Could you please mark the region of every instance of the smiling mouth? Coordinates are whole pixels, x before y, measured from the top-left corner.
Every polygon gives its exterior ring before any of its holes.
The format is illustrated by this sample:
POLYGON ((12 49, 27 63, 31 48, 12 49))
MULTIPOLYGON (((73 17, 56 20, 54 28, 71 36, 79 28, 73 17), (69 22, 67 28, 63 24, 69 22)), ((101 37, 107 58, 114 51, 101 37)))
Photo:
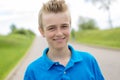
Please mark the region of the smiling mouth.
POLYGON ((62 38, 57 38, 52 40, 59 41, 60 41, 60 42, 64 40, 65 38, 66 37, 62 38))

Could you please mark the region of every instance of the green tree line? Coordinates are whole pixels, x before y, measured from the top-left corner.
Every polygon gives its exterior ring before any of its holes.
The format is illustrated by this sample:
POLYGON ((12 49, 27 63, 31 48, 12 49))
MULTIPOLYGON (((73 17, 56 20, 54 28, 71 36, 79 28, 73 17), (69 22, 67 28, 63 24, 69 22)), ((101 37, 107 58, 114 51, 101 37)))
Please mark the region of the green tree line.
POLYGON ((36 35, 35 34, 32 30, 20 28, 19 30, 16 26, 16 25, 13 24, 10 26, 11 32, 10 34, 19 34, 28 36, 32 35, 36 35))

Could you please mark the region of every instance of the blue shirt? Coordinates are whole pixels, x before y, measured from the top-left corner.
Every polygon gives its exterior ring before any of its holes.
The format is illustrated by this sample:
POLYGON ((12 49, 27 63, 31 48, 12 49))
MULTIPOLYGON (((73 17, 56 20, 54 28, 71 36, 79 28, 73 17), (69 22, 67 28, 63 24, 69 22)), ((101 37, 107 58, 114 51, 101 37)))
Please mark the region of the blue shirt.
POLYGON ((86 52, 76 51, 78 50, 73 49, 73 47, 69 45, 70 46, 68 46, 72 54, 70 61, 68 62, 67 66, 64 67, 63 65, 59 64, 59 62, 54 62, 47 57, 47 55, 46 55, 49 49, 50 48, 46 48, 43 53, 43 57, 42 55, 40 58, 33 62, 29 65, 24 76, 24 80, 104 80, 104 79, 101 72, 99 67, 94 57, 88 53, 86 52))

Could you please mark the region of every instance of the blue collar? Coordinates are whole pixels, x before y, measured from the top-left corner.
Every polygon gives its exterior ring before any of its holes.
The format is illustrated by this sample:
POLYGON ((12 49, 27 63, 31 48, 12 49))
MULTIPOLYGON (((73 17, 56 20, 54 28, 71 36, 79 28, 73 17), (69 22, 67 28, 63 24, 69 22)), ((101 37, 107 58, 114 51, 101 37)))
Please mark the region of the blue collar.
MULTIPOLYGON (((73 64, 77 62, 81 62, 83 60, 81 56, 77 54, 81 54, 79 52, 74 49, 71 45, 68 45, 68 46, 70 50, 72 55, 70 60, 70 64, 66 65, 69 66, 68 68, 73 65, 73 64)), ((48 70, 57 62, 54 62, 48 58, 47 53, 49 49, 50 48, 46 48, 43 52, 43 56, 42 56, 44 60, 45 64, 45 66, 47 69, 48 70)))

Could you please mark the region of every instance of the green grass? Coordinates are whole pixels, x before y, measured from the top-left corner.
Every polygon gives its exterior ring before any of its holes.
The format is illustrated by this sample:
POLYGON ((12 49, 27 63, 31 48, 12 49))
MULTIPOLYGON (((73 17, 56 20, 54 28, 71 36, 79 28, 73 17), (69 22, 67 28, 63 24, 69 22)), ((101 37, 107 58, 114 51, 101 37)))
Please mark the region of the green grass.
POLYGON ((1 36, 0 34, 0 80, 3 80, 7 75, 10 71, 18 62, 25 54, 29 48, 34 38, 34 36, 28 37, 24 35, 17 35, 19 34, 14 35, 16 34, 12 35, 14 34, 7 36, 1 36))
POLYGON ((102 30, 90 30, 78 32, 75 33, 76 39, 77 42, 87 44, 100 46, 105 47, 116 48, 120 48, 120 28, 116 28, 116 29, 102 30))

